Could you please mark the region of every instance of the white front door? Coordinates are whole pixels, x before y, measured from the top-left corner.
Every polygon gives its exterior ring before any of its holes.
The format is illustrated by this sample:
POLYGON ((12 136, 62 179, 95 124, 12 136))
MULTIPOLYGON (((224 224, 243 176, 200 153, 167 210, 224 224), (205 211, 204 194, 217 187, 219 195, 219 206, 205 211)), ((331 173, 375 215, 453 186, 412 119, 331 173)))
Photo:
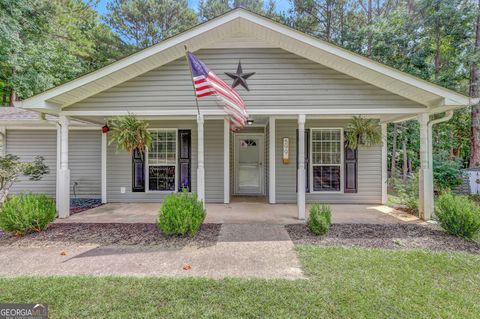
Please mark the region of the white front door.
POLYGON ((235 156, 235 162, 234 166, 235 172, 235 194, 242 195, 264 195, 264 134, 248 134, 235 134, 235 148, 234 152, 235 156))

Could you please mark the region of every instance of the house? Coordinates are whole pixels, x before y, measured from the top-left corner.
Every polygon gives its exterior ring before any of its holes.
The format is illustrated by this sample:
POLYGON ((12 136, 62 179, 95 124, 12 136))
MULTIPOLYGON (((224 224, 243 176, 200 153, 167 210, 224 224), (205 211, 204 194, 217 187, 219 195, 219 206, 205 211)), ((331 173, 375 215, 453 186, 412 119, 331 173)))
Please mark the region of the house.
POLYGON ((19 183, 16 191, 23 189, 49 193, 57 197, 59 217, 68 217, 71 193, 101 198, 103 202, 159 202, 166 195, 184 186, 208 203, 229 203, 235 195, 262 196, 270 203, 297 203, 299 219, 305 217, 305 204, 313 202, 340 203, 385 203, 387 195, 387 153, 386 144, 352 151, 344 148, 344 129, 350 119, 357 115, 377 119, 385 136, 387 123, 416 118, 420 122, 421 148, 420 208, 424 219, 429 219, 433 207, 431 143, 431 125, 449 118, 452 110, 470 105, 472 101, 465 96, 386 66, 243 9, 235 9, 223 15, 79 78, 17 103, 16 108, 28 113, 29 119, 10 119, 0 116, 0 124, 5 140, 4 152, 19 154, 23 159, 43 154, 52 170, 50 175, 36 183, 19 183), (223 111, 212 96, 201 99, 197 113, 189 68, 185 56, 185 45, 218 75, 231 83, 225 72, 234 72, 240 60, 245 72, 256 72, 248 79, 249 91, 239 87, 238 91, 247 104, 251 124, 236 133, 231 133, 223 111), (117 151, 115 145, 108 144, 108 134, 101 130, 109 118, 131 113, 149 122, 154 138, 153 146, 144 156, 117 151), (430 121, 431 115, 446 112, 446 117, 430 121), (32 120, 32 111, 41 114, 32 120))

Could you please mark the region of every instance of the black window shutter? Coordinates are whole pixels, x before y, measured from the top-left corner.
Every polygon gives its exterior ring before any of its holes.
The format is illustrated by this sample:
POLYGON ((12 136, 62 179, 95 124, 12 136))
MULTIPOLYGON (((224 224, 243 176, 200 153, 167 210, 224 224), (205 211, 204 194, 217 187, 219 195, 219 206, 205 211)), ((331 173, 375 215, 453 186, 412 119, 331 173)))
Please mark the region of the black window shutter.
MULTIPOLYGON (((306 184, 305 185, 305 190, 307 193, 310 192, 310 164, 309 166, 310 158, 310 129, 305 129, 305 159, 304 157, 305 165, 305 175, 306 173, 305 180, 306 184)), ((296 191, 298 191, 298 167, 299 160, 298 143, 299 139, 298 128, 296 131, 296 164, 296 191)))
POLYGON ((358 152, 356 149, 352 149, 345 146, 345 182, 344 193, 357 193, 358 189, 357 174, 358 176, 358 152))
POLYGON ((144 152, 137 149, 135 149, 132 156, 132 192, 145 192, 145 168, 144 161, 145 159, 144 152))
POLYGON ((178 130, 178 158, 179 176, 178 191, 182 191, 185 187, 190 193, 191 189, 191 130, 178 130))

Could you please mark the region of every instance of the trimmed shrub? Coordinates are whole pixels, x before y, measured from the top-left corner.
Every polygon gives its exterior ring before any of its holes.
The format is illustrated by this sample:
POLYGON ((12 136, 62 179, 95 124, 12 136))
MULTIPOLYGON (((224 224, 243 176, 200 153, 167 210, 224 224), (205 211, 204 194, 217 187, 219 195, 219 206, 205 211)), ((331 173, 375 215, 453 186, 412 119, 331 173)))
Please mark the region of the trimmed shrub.
POLYGON ((396 178, 392 178, 391 181, 397 194, 401 204, 406 206, 411 212, 417 213, 418 211, 419 184, 419 179, 417 172, 407 179, 406 183, 402 179, 396 178))
POLYGON ((174 193, 166 197, 163 201, 159 214, 157 224, 158 228, 166 235, 178 235, 185 236, 186 234, 195 235, 198 231, 205 218, 206 214, 202 201, 199 201, 196 193, 189 194, 185 189, 180 193, 174 193))
POLYGON ((34 231, 38 232, 46 228, 49 223, 53 222, 56 216, 56 210, 55 201, 46 195, 42 194, 21 194, 9 197, 3 204, 0 209, 0 229, 9 232, 14 232, 18 235, 23 235, 30 231, 34 231))
POLYGON ((439 221, 441 226, 450 234, 469 239, 473 239, 480 231, 480 207, 472 200, 465 196, 460 196, 449 193, 445 193, 440 195, 436 202, 435 209, 435 214, 439 221))
POLYGON ((331 224, 331 210, 330 206, 323 204, 313 204, 310 209, 310 213, 307 222, 307 226, 312 233, 316 235, 325 235, 329 231, 331 224))

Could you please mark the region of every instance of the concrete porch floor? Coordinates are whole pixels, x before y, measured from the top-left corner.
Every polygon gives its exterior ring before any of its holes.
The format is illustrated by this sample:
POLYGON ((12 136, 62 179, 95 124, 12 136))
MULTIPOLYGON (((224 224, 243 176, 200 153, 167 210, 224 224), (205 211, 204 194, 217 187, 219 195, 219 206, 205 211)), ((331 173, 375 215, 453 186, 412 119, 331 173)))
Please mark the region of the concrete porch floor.
MULTIPOLYGON (((297 208, 295 204, 271 204, 259 202, 236 202, 229 204, 206 204, 207 215, 204 223, 243 224, 259 223, 264 224, 291 224, 304 222, 297 219, 297 208)), ((109 203, 102 206, 81 212, 64 219, 57 219, 56 223, 155 223, 160 205, 160 203, 109 203)), ((382 224, 419 222, 418 218, 384 205, 357 205, 335 204, 332 207, 332 223, 382 224)))

